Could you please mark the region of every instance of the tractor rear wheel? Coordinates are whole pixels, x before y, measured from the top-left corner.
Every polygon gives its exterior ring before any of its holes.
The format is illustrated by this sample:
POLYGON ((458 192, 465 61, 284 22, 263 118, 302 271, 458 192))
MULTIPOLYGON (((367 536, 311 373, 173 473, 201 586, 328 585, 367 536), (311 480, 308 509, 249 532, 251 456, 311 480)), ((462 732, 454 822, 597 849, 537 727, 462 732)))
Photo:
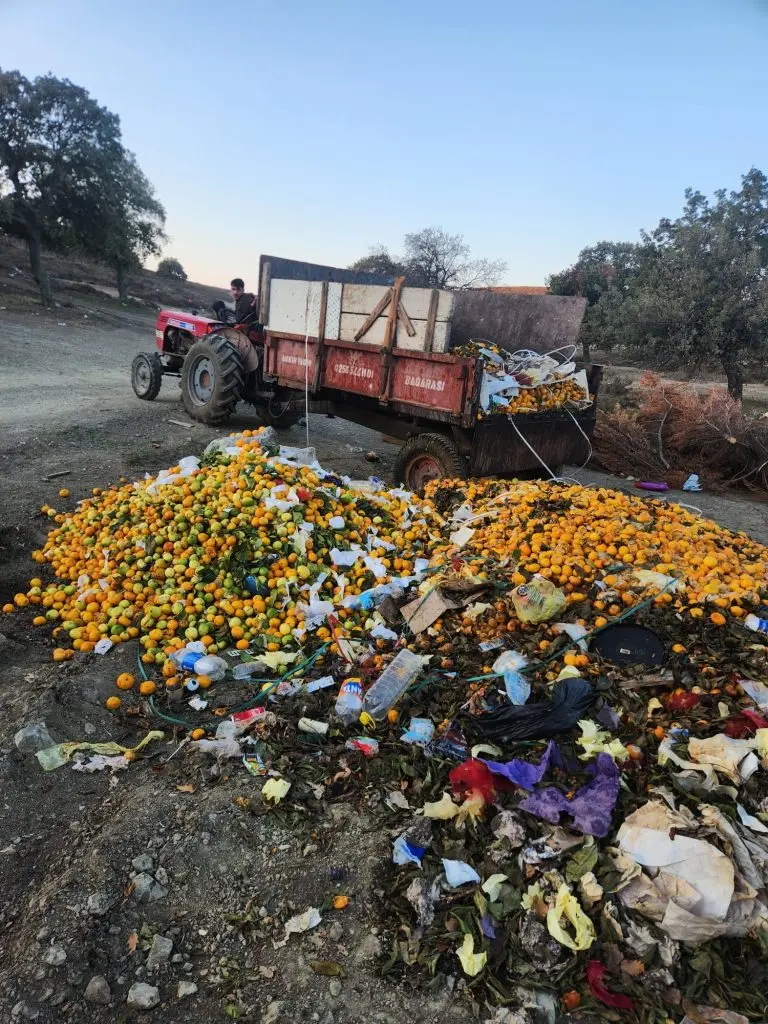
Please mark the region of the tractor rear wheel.
POLYGON ((224 336, 212 334, 194 344, 185 357, 181 378, 182 401, 187 412, 191 418, 209 424, 216 424, 224 421, 232 414, 238 401, 242 397, 245 375, 240 356, 233 344, 224 336))
POLYGON ((395 460, 393 476, 396 483, 404 484, 409 490, 420 493, 431 480, 446 478, 451 479, 465 479, 468 474, 467 460, 462 456, 454 442, 445 435, 437 433, 424 433, 410 439, 404 444, 395 460))
POLYGON ((163 371, 163 365, 158 353, 140 353, 134 358, 131 368, 131 381, 134 392, 139 399, 150 401, 154 400, 161 390, 163 371))

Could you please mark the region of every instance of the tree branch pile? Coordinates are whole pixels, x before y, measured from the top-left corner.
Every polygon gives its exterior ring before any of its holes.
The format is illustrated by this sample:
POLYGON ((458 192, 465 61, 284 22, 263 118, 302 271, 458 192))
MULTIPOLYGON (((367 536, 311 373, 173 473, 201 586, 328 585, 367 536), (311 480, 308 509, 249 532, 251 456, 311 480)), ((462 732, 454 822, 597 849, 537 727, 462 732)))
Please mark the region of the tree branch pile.
POLYGON ((641 398, 639 408, 632 410, 618 408, 598 415, 593 443, 595 458, 602 467, 611 472, 666 482, 677 487, 691 473, 697 473, 706 487, 740 486, 759 493, 768 492, 768 419, 749 416, 724 388, 714 387, 706 395, 698 395, 689 384, 665 381, 656 374, 647 372, 641 380, 641 398))

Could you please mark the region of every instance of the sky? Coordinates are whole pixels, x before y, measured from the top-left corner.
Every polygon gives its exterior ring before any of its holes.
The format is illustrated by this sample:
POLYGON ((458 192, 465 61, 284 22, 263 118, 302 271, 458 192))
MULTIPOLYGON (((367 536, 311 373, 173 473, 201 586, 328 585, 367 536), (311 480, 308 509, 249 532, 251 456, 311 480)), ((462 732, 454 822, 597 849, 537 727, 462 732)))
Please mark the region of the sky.
POLYGON ((225 285, 235 275, 255 289, 260 253, 344 266, 381 243, 397 253, 405 233, 434 225, 464 236, 476 256, 507 261, 503 284, 537 284, 574 261, 580 249, 602 239, 629 240, 682 208, 684 189, 738 188, 740 176, 754 165, 768 172, 768 136, 765 129, 768 88, 768 0, 549 0, 545 3, 480 0, 326 0, 325 4, 303 0, 130 0, 0 0, 0 68, 33 76, 50 72, 78 83, 121 118, 124 142, 134 153, 167 209, 168 255, 179 258, 192 280, 225 285))

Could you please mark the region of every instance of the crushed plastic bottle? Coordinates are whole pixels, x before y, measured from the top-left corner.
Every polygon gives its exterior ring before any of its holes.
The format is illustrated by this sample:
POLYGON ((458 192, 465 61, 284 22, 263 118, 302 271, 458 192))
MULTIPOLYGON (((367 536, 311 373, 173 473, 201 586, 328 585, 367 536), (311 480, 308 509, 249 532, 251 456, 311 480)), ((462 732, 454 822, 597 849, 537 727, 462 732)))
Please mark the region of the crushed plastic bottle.
POLYGON ((217 656, 205 654, 206 649, 204 644, 198 640, 188 644, 183 648, 171 655, 173 661, 181 671, 195 674, 208 676, 212 681, 220 681, 224 676, 228 667, 227 662, 217 656))
POLYGON ((367 692, 363 704, 363 709, 376 721, 383 720, 388 712, 405 692, 422 670, 424 662, 422 658, 407 649, 402 649, 367 692))
POLYGON ((245 662, 235 665, 232 672, 233 676, 236 680, 241 680, 246 679, 255 674, 259 671, 260 665, 255 661, 253 662, 245 662))
POLYGON ((228 666, 226 660, 214 655, 207 655, 196 660, 193 671, 198 675, 203 675, 208 677, 214 682, 223 679, 226 673, 228 666))
POLYGON ((335 706, 335 712, 345 725, 350 725, 358 721, 360 713, 363 707, 362 686, 362 680, 358 677, 354 677, 343 680, 335 706))
POLYGON ((192 672, 196 663, 205 652, 205 645, 200 641, 193 641, 171 655, 172 659, 179 669, 186 672, 192 672))
POLYGON ((768 635, 768 619, 761 618, 753 613, 746 616, 744 622, 746 627, 751 630, 763 634, 768 635))

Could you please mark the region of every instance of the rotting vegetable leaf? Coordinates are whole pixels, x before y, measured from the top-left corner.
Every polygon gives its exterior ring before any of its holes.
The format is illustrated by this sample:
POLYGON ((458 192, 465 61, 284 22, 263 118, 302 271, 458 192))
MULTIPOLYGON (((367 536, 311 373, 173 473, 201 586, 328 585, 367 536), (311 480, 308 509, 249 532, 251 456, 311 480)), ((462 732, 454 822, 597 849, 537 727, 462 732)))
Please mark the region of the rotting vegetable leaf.
POLYGON ((567 881, 572 883, 576 882, 585 874, 594 870, 598 860, 598 849, 595 843, 586 843, 571 857, 567 863, 565 873, 567 881))

